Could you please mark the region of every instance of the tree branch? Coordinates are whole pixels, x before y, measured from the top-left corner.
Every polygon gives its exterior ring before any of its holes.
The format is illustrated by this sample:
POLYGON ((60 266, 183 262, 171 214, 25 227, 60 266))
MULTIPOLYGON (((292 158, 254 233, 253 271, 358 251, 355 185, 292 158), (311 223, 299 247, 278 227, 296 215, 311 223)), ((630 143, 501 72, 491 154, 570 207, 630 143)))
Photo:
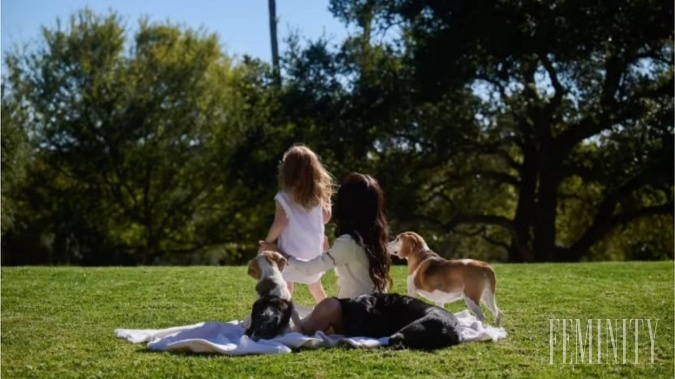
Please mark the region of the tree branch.
POLYGON ((476 175, 497 181, 498 182, 510 184, 514 187, 518 187, 520 184, 520 180, 516 177, 513 176, 506 173, 494 171, 486 170, 474 170, 476 171, 471 171, 465 176, 476 176, 476 175))
POLYGON ((543 53, 539 53, 538 56, 547 72, 550 80, 555 92, 553 97, 550 102, 549 105, 550 110, 557 108, 561 103, 563 95, 566 92, 563 87, 558 78, 557 72, 553 66, 552 62, 548 58, 547 54, 543 53))
POLYGON ((453 230, 454 233, 470 237, 480 237, 488 243, 499 247, 503 248, 508 251, 509 244, 492 238, 487 235, 485 226, 483 226, 474 232, 465 232, 457 230, 453 230))
POLYGON ((663 205, 650 207, 644 207, 634 211, 626 212, 617 215, 614 213, 618 202, 629 194, 647 184, 652 180, 654 174, 650 170, 645 170, 627 182, 613 193, 607 196, 600 204, 597 208, 597 212, 592 224, 584 233, 570 248, 569 253, 575 261, 588 251, 591 246, 602 238, 610 230, 618 225, 627 223, 638 217, 641 217, 658 212, 664 213, 667 209, 671 214, 673 212, 672 201, 663 205))
POLYGON ((493 225, 500 226, 504 228, 511 233, 515 233, 515 228, 512 220, 502 216, 490 215, 464 214, 458 214, 447 224, 449 229, 453 229, 457 226, 463 224, 488 224, 493 225))

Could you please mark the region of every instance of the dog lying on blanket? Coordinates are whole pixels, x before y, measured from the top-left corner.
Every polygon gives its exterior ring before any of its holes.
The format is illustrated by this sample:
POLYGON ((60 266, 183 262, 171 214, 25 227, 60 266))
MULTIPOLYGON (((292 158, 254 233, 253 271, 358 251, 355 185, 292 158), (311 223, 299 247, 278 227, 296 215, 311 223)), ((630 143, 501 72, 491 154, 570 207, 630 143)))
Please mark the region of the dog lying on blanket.
POLYGON ((255 341, 262 339, 271 339, 288 331, 290 326, 291 315, 295 312, 293 302, 276 296, 264 296, 255 301, 252 307, 250 327, 246 329, 245 334, 255 341))
POLYGON ((338 299, 341 305, 344 336, 361 336, 378 338, 389 336, 389 347, 394 348, 405 348, 431 350, 448 347, 460 343, 460 325, 456 317, 449 311, 412 297, 398 294, 368 294, 352 299, 338 299))
POLYGON ((294 306, 286 282, 283 278, 281 273, 287 261, 279 252, 266 250, 261 252, 248 263, 248 275, 257 280, 256 291, 258 299, 253 303, 251 314, 243 323, 246 329, 245 334, 254 340, 263 339, 270 339, 289 330, 291 319, 295 325, 300 325, 300 318, 294 306))

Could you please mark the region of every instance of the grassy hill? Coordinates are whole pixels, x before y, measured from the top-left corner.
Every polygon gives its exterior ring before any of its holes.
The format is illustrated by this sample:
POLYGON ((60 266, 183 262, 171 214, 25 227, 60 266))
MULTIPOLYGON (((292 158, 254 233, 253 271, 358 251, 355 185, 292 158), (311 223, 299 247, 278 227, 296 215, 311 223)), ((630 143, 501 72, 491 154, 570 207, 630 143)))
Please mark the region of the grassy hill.
MULTIPOLYGON (((247 276, 244 267, 149 267, 127 268, 23 267, 1 269, 1 373, 3 378, 61 378, 84 377, 88 378, 271 377, 325 378, 460 377, 673 377, 674 291, 673 265, 669 262, 497 265, 497 303, 504 313, 503 323, 509 335, 499 342, 469 343, 431 353, 426 352, 339 348, 313 350, 305 349, 288 355, 230 357, 218 355, 179 354, 148 352, 142 344, 136 345, 114 337, 114 328, 162 328, 206 321, 228 321, 245 317, 254 298, 254 281, 247 276), (635 322, 626 321, 626 364, 623 360, 622 319, 643 319, 638 325, 637 342, 638 363, 635 363, 635 322), (580 321, 582 337, 587 338, 588 320, 592 320, 592 352, 586 339, 581 344, 576 335, 576 320, 580 321), (597 363, 597 323, 600 319, 601 362, 597 363), (613 327, 614 347, 608 337, 607 319, 613 327), (562 322, 550 319, 565 319, 567 339, 563 337, 562 322), (555 341, 551 351, 551 324, 555 341), (563 342, 568 363, 563 363, 563 342), (580 348, 584 348, 584 359, 582 363, 580 348), (615 363, 614 350, 619 355, 615 363)), ((397 265, 393 270, 394 292, 405 293, 405 268, 397 265)), ((299 286, 295 298, 300 304, 311 305, 311 297, 304 286, 299 286)), ((335 278, 332 272, 324 275, 323 282, 329 295, 335 294, 335 278)), ((456 302, 445 307, 453 311, 464 310, 464 303, 456 302)))

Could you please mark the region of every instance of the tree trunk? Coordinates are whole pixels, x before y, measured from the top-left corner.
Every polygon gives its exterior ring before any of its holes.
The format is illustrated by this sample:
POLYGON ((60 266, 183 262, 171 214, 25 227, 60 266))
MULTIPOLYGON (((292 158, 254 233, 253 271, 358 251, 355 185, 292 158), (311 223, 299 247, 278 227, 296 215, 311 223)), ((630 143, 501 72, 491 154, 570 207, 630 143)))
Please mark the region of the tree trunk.
POLYGON ((556 229, 557 195, 558 183, 553 173, 547 172, 541 172, 538 194, 537 209, 536 217, 534 219, 534 235, 533 248, 536 261, 545 262, 553 261, 555 253, 556 229))
POLYGON ((522 167, 520 170, 521 181, 519 187, 518 201, 514 221, 514 225, 516 237, 512 239, 508 254, 508 260, 513 263, 530 262, 534 260, 534 258, 530 244, 531 242, 531 228, 533 224, 536 185, 537 177, 537 155, 533 149, 523 149, 524 157, 522 167))
POLYGON ((539 160, 537 169, 539 181, 537 189, 536 212, 533 226, 534 234, 533 249, 536 261, 543 262, 549 262, 554 260, 556 244, 556 225, 558 194, 558 188, 560 181, 560 156, 552 142, 551 131, 551 115, 545 112, 534 111, 534 117, 539 143, 539 160))
POLYGON ((148 236, 146 240, 146 245, 143 249, 143 253, 141 261, 143 265, 152 265, 155 261, 155 259, 161 255, 159 248, 159 240, 154 236, 148 236))

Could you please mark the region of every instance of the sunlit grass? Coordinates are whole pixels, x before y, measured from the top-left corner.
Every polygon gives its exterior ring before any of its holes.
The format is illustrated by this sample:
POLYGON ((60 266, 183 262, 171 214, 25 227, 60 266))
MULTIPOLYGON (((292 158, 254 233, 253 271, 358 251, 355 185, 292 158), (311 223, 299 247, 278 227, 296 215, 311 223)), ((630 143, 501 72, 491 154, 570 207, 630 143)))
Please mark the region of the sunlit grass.
MULTIPOLYGON (((378 349, 359 349, 339 348, 299 351, 289 355, 228 357, 219 355, 180 354, 147 352, 144 347, 115 338, 114 328, 163 328, 210 320, 227 321, 243 318, 254 298, 254 282, 246 274, 244 267, 55 268, 48 267, 2 268, 2 306, 1 373, 3 378, 59 378, 86 377, 120 378, 233 377, 363 378, 420 377, 673 377, 673 262, 630 263, 496 265, 498 280, 497 301, 504 314, 504 325, 510 335, 504 340, 492 343, 469 343, 432 353, 378 349), (655 335, 654 364, 650 363, 650 340, 646 325, 640 327, 638 344, 639 362, 634 364, 634 332, 630 330, 627 363, 614 363, 603 354, 603 363, 562 364, 562 330, 556 330, 558 342, 554 347, 554 364, 550 364, 549 319, 563 319, 593 319, 660 319, 655 335)), ((405 269, 399 265, 393 269, 394 292, 405 293, 405 269)), ((304 286, 299 286, 295 300, 309 306, 311 297, 304 286)), ((328 294, 335 294, 335 276, 330 273, 324 276, 323 282, 328 294)), ((464 309, 460 302, 446 306, 453 311, 464 309)))

